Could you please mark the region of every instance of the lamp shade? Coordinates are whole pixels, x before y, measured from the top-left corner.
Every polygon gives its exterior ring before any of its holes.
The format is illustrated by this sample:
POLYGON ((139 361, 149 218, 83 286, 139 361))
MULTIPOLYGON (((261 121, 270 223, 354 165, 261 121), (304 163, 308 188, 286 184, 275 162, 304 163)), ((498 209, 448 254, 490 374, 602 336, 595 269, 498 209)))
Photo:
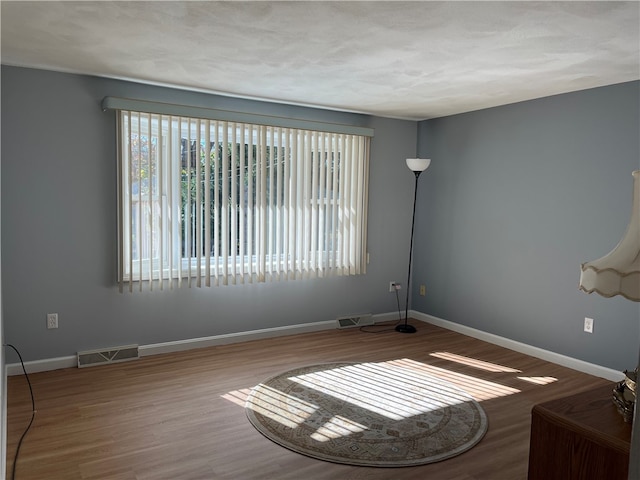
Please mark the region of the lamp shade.
POLYGON ((407 158, 406 161, 408 168, 415 172, 421 172, 427 169, 430 164, 431 160, 430 159, 414 158, 407 158))
POLYGON ((632 173, 634 180, 633 200, 631 218, 625 234, 617 246, 609 253, 603 257, 593 261, 582 264, 579 288, 588 293, 595 292, 605 297, 620 295, 630 300, 640 302, 640 169, 632 173))

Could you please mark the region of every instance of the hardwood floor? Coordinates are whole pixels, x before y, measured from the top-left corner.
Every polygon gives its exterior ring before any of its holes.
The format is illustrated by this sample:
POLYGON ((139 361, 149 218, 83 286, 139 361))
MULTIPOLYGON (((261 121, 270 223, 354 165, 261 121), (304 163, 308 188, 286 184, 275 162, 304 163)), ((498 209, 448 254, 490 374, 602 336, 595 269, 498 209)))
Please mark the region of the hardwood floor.
MULTIPOLYGON (((305 479, 310 480, 339 479, 526 480, 527 472, 531 410, 534 404, 610 383, 610 382, 428 324, 416 322, 417 334, 386 333, 370 334, 353 329, 324 331, 147 357, 127 363, 81 369, 66 369, 30 375, 36 402, 36 418, 24 441, 17 464, 15 480, 39 479, 60 480, 198 479, 203 480, 305 479), (247 420, 242 403, 246 391, 268 377, 297 366, 338 361, 366 362, 392 360, 404 357, 423 364, 431 372, 461 386, 479 400, 489 419, 489 431, 476 447, 456 457, 430 465, 396 468, 369 468, 327 463, 292 452, 261 436, 247 420)), ((31 416, 31 402, 25 378, 20 375, 8 379, 8 403, 7 476, 10 480, 16 445, 31 416)))

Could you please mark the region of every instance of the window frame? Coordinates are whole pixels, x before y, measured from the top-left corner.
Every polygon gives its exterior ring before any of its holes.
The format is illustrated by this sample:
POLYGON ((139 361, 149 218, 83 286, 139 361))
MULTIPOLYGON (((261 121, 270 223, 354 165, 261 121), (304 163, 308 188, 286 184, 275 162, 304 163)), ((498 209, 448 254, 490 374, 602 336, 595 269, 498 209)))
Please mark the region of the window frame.
MULTIPOLYGON (((153 282, 159 282, 161 289, 167 279, 173 288, 173 280, 178 280, 179 284, 183 279, 188 279, 190 285, 192 278, 196 278, 200 287, 200 278, 212 269, 218 271, 231 272, 233 277, 240 276, 259 270, 257 265, 258 261, 265 262, 271 265, 286 265, 289 272, 295 260, 281 252, 270 253, 259 259, 256 252, 252 253, 248 252, 241 256, 236 255, 200 256, 184 256, 175 254, 180 253, 182 246, 180 242, 180 228, 163 231, 166 236, 162 242, 171 246, 160 250, 159 255, 168 255, 179 259, 178 263, 167 262, 165 258, 160 259, 156 253, 152 259, 132 259, 132 249, 126 249, 124 238, 131 236, 131 218, 133 206, 136 202, 141 205, 142 195, 138 184, 139 197, 135 200, 127 199, 127 194, 133 191, 131 183, 131 176, 125 173, 127 160, 123 161, 129 148, 126 143, 127 139, 123 130, 122 111, 130 111, 122 108, 121 99, 117 99, 117 137, 119 162, 118 163, 118 182, 119 186, 118 195, 119 229, 118 241, 119 263, 119 281, 121 289, 124 283, 129 284, 129 290, 132 290, 132 283, 140 282, 140 290, 144 281, 149 282, 153 289, 153 282)), ((167 144, 167 148, 161 148, 162 162, 162 170, 170 173, 159 180, 161 190, 156 194, 151 194, 152 201, 164 203, 162 208, 170 207, 174 212, 181 212, 178 203, 182 193, 176 193, 168 182, 174 182, 173 188, 180 187, 178 171, 182 169, 182 143, 181 128, 165 128, 164 116, 160 117, 161 124, 154 124, 154 116, 163 113, 153 112, 138 112, 141 114, 148 115, 147 119, 152 125, 147 127, 148 134, 146 140, 150 152, 154 141, 148 138, 150 136, 156 138, 155 143, 161 146, 167 144)), ((362 197, 360 201, 364 204, 364 218, 360 226, 364 240, 360 254, 362 260, 366 259, 366 205, 368 201, 368 173, 369 141, 374 131, 360 127, 354 127, 358 131, 364 131, 371 135, 363 135, 365 148, 363 155, 364 167, 364 185, 358 186, 364 191, 353 193, 362 197)), ((312 215, 317 214, 321 204, 325 204, 326 208, 322 212, 331 211, 334 216, 337 208, 339 210, 342 199, 320 197, 317 191, 300 206, 299 202, 301 199, 299 191, 296 208, 310 210, 312 215)), ((168 121, 172 127, 175 122, 181 123, 186 117, 190 130, 192 123, 186 116, 180 114, 179 118, 169 117, 168 121)), ((316 248, 307 254, 312 257, 316 255, 320 257, 328 256, 327 252, 316 248)), ((187 135, 188 147, 188 164, 191 169, 191 135, 187 135)), ((103 103, 108 108, 114 108, 114 97, 107 97, 103 103)), ((366 273, 366 261, 362 261, 357 273, 366 273)), ((211 141, 208 134, 206 140, 195 135, 197 144, 202 142, 211 141)), ((275 156, 279 156, 285 145, 277 145, 275 156)), ((142 142, 143 134, 138 123, 138 142, 142 142)), ((220 139, 216 133, 215 147, 217 151, 220 146, 220 139)), ((259 147, 254 141, 251 145, 242 143, 249 149, 259 147)), ((249 130, 249 136, 256 139, 256 131, 249 130)), ((285 278, 299 278, 293 271, 294 275, 284 274, 285 278)), ((131 138, 131 125, 126 126, 128 133, 128 138, 131 138)), ((270 146, 272 150, 270 155, 274 155, 273 150, 276 146, 273 142, 270 146)), ((263 125, 266 129, 279 127, 271 125, 263 125)), ((270 130, 272 143, 274 137, 274 130, 270 130)), ((308 155, 308 149, 297 153, 308 155)), ((353 248, 353 245, 346 245, 339 248, 353 248)), ((235 129, 242 128, 232 121, 235 129)), ((242 164, 243 167, 252 168, 249 164, 242 164)), ((318 135, 327 133, 318 130, 318 135)), ((348 190, 344 190, 345 194, 352 194, 348 190)), ((328 224, 326 218, 324 222, 325 228, 328 224)), ((226 276, 221 283, 227 283, 226 276)), ((345 254, 340 250, 336 250, 341 255, 345 254)), ((198 121, 198 129, 200 127, 199 119, 192 119, 198 121)), ((319 122, 311 122, 316 127, 319 122)), ((221 122, 228 123, 223 120, 213 119, 221 122)), ((278 130, 278 134, 282 135, 282 130, 278 130)), ((217 275, 214 284, 218 283, 217 275)), ((143 207, 139 207, 137 211, 141 211, 143 207)), ((272 175, 268 181, 273 181, 272 175)), ((243 125, 242 136, 245 132, 243 125)), ((326 155, 332 154, 327 150, 326 155)), ((201 108, 196 111, 202 113, 201 108)), ((199 160, 195 158, 197 166, 199 160)), ((336 222, 335 217, 330 220, 336 222)), ((229 139, 224 140, 226 145, 229 139)), ((255 204, 252 209, 257 209, 255 204)), ((285 231, 284 234, 292 234, 285 231)), ((336 233, 331 237, 337 237, 336 233)), ((317 276, 323 276, 321 272, 317 276)), ((231 283, 235 283, 234 277, 231 283)), ((218 159, 219 162, 225 159, 218 159)), ((216 172, 220 167, 216 167, 216 172)), ((244 281, 241 277, 240 282, 244 281)), ((218 111, 209 111, 214 113, 218 111)), ((264 208, 264 204, 260 208, 264 208)))

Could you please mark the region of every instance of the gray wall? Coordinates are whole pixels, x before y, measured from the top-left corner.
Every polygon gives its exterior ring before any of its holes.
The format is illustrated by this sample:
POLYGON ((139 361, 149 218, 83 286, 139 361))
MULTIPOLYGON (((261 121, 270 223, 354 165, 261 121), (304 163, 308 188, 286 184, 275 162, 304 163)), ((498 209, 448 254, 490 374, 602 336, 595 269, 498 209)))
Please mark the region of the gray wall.
POLYGON ((620 297, 608 299, 577 290, 580 263, 599 258, 612 250, 621 238, 630 219, 633 182, 631 172, 640 167, 639 134, 640 82, 631 82, 422 122, 419 126, 419 155, 433 157, 433 164, 420 180, 412 308, 444 319, 617 370, 634 368, 638 361, 640 305, 620 297), (584 316, 595 318, 594 334, 583 333, 584 316), (419 297, 416 290, 421 282, 427 286, 427 296, 419 297))
MULTIPOLYGON (((5 366, 5 355, 0 352, 0 479, 5 479, 6 461, 7 407, 7 378, 5 366)), ((3 312, 2 294, 1 281, 0 284, 0 346, 4 344, 4 335, 3 312)), ((0 253, 1 251, 1 224, 0 226, 0 253)), ((0 278, 1 276, 1 259, 0 257, 0 278)), ((1 203, 1 185, 0 187, 0 205, 1 203)), ((2 353, 5 349, 3 345, 2 353)), ((1 167, 1 159, 0 161, 0 169, 1 167)))
MULTIPOLYGON (((147 344, 328 320, 340 315, 365 312, 383 313, 396 311, 395 295, 387 293, 389 280, 405 282, 413 178, 403 160, 418 153, 434 160, 421 179, 416 227, 414 285, 427 284, 427 296, 413 295, 412 309, 542 348, 619 370, 634 367, 638 357, 640 305, 620 298, 606 299, 577 291, 580 263, 602 256, 615 246, 628 222, 631 209, 631 171, 640 167, 638 139, 639 82, 563 95, 419 123, 395 120, 222 97, 111 80, 2 66, 2 174, 1 178, 3 319, 5 340, 18 346, 26 361, 71 355, 80 350, 132 343, 147 344), (371 158, 369 236, 370 262, 367 275, 302 281, 119 294, 116 283, 116 177, 114 112, 101 112, 100 101, 107 95, 129 97, 374 127, 371 158), (47 311, 60 314, 60 329, 48 331, 44 325, 47 311), (581 332, 584 316, 596 318, 594 335, 581 332)), ((18 361, 9 351, 9 362, 18 361)))
MULTIPOLYGON (((6 341, 17 345, 26 361, 71 355, 80 350, 135 343, 147 344, 329 320, 345 314, 393 312, 396 308, 395 296, 388 293, 388 281, 404 278, 409 226, 412 177, 403 165, 406 157, 415 155, 417 139, 416 123, 412 122, 235 99, 113 80, 2 66, 2 287, 6 341), (116 183, 115 114, 99 109, 103 96, 120 96, 366 126, 376 129, 371 149, 369 237, 370 262, 367 275, 275 283, 157 291, 132 294, 119 294, 116 282, 116 183), (59 313, 59 330, 46 330, 45 320, 47 312, 59 313)), ((9 362, 18 359, 8 354, 9 362)))

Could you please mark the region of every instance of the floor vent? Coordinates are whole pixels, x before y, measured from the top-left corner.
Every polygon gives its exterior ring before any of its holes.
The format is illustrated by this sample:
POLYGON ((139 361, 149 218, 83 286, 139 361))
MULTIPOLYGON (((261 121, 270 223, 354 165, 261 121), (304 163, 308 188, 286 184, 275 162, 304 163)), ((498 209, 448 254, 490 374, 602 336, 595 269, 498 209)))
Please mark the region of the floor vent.
POLYGON ((80 368, 99 365, 115 363, 132 360, 139 358, 138 345, 129 345, 127 346, 114 347, 107 349, 101 349, 79 352, 77 353, 78 367, 80 368))
POLYGON ((346 316, 337 318, 336 322, 339 329, 357 327, 369 325, 373 325, 374 323, 373 318, 371 314, 363 314, 359 315, 346 316))

